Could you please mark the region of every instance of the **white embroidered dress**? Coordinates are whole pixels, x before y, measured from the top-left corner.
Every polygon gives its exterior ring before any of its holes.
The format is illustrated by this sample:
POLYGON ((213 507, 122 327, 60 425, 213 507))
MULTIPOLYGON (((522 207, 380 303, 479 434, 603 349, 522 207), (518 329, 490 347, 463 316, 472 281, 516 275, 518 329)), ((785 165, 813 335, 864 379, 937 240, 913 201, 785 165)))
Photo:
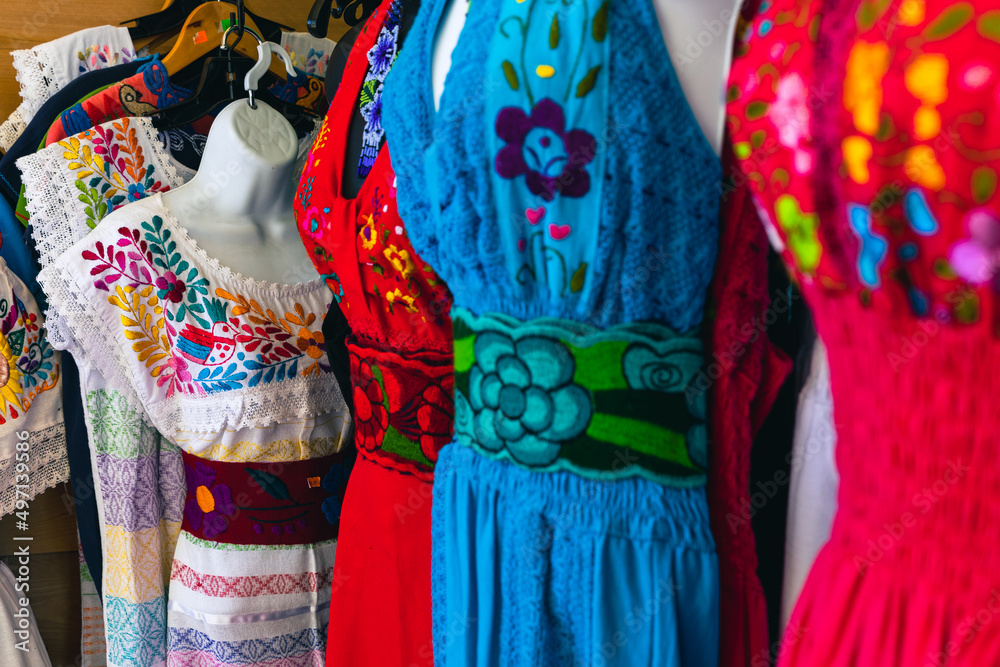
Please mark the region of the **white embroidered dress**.
MULTIPOLYGON (((207 539, 179 531, 183 515, 200 516, 185 478, 181 450, 206 462, 286 463, 314 461, 339 450, 350 429, 346 406, 326 362, 320 329, 331 295, 320 281, 294 287, 259 284, 228 272, 201 252, 154 194, 180 182, 174 165, 158 146, 148 120, 123 119, 52 146, 22 162, 33 226, 43 265, 39 280, 49 297, 57 345, 71 350, 80 362, 105 544, 104 596, 109 665, 262 664, 268 655, 295 664, 322 664, 334 544, 330 540, 306 544, 235 544, 226 542, 226 529, 207 539), (76 197, 80 188, 104 189, 142 200, 98 216, 76 197), (257 326, 280 335, 282 340, 253 342, 257 326), (94 162, 96 152, 117 157, 88 168, 83 156, 94 162), (228 336, 250 325, 250 337, 228 336), (274 358, 278 342, 286 356, 274 358)), ((224 513, 201 526, 228 527, 237 520, 224 513)), ((227 497, 205 501, 227 511, 227 497)))

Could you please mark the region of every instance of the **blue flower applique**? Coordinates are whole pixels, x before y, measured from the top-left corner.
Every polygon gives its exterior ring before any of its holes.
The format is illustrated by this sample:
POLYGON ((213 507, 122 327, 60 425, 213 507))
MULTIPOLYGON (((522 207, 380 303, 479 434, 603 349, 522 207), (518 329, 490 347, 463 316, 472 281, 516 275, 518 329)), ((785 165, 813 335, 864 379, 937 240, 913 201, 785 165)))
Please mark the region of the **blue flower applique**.
POLYGON ((539 336, 529 336, 516 341, 499 332, 485 332, 477 335, 474 347, 475 364, 469 374, 469 402, 474 415, 471 420, 458 418, 458 428, 472 429, 474 433, 466 433, 482 447, 491 451, 508 450, 515 460, 526 465, 546 465, 556 460, 562 443, 582 433, 589 423, 593 411, 589 392, 574 383, 575 361, 567 348, 557 341, 539 336))

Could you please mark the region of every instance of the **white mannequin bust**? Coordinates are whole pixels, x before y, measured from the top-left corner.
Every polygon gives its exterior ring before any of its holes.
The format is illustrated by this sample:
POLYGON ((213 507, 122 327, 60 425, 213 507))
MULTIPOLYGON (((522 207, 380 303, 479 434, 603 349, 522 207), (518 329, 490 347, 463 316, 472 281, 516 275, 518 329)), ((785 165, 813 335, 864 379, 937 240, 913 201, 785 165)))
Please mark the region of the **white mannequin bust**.
MULTIPOLYGON (((665 42, 679 80, 689 104, 704 134, 717 154, 721 153, 725 119, 725 86, 731 64, 733 40, 741 0, 652 0, 665 42)), ((451 62, 451 56, 465 21, 468 4, 465 0, 451 0, 442 20, 435 43, 433 58, 432 79, 435 107, 437 108, 451 62)))
POLYGON ((294 129, 279 113, 265 103, 257 101, 255 110, 243 99, 229 104, 217 117, 208 136, 199 170, 189 182, 163 194, 163 203, 204 251, 223 265, 249 278, 283 284, 293 284, 316 279, 315 269, 298 235, 293 212, 294 166, 298 143, 294 129))

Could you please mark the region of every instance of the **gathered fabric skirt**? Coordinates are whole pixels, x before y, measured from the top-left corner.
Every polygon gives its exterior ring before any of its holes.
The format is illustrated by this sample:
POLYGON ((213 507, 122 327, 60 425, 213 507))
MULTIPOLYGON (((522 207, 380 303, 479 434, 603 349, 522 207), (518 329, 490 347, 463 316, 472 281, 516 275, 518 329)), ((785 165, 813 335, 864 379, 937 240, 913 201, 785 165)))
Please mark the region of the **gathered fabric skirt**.
POLYGON ((333 581, 326 661, 326 666, 396 665, 403 667, 428 667, 433 665, 433 646, 431 636, 431 484, 413 475, 385 468, 361 452, 354 465, 344 498, 333 581))
POLYGON ((487 457, 454 442, 441 451, 435 471, 433 513, 432 568, 434 655, 438 666, 639 665, 714 667, 718 661, 719 619, 718 561, 711 533, 705 489, 676 489, 641 479, 600 482, 564 472, 538 473, 487 457))

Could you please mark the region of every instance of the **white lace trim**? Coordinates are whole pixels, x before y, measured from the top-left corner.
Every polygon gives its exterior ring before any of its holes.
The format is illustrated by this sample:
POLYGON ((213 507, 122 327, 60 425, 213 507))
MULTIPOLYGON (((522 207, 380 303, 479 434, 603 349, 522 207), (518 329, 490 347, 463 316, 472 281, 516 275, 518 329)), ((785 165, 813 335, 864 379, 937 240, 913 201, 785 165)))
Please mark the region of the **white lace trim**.
MULTIPOLYGON (((32 499, 51 487, 69 480, 69 467, 67 455, 64 424, 60 422, 45 429, 31 431, 27 438, 28 448, 27 472, 28 480, 27 488, 21 487, 19 496, 17 486, 18 479, 15 443, 2 448, 12 452, 8 458, 0 459, 0 517, 15 511, 18 498, 24 499, 25 492, 32 499)), ((3 437, 7 439, 17 439, 17 434, 13 432, 3 437)))
POLYGON ((23 101, 8 118, 4 123, 0 124, 0 150, 6 152, 10 149, 27 127, 23 114, 24 106, 23 101))
POLYGON ((25 119, 33 117, 43 103, 69 81, 61 81, 57 78, 54 66, 54 60, 49 52, 50 42, 29 49, 12 51, 13 66, 16 72, 16 78, 20 85, 20 94, 22 99, 23 111, 22 115, 25 119))

